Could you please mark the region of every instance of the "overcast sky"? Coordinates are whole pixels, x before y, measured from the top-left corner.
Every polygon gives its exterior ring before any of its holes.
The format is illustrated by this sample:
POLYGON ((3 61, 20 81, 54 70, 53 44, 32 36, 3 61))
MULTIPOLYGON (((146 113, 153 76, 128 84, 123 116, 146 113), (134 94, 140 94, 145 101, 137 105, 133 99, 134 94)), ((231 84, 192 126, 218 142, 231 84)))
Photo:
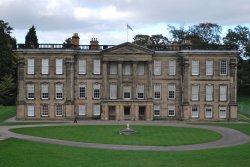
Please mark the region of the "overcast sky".
POLYGON ((167 25, 170 24, 185 26, 196 24, 203 22, 210 22, 219 24, 227 29, 228 27, 232 28, 237 25, 249 26, 250 22, 250 0, 0 0, 0 18, 14 28, 13 35, 17 40, 18 43, 23 43, 28 30, 33 24, 36 27, 39 43, 63 43, 66 38, 71 37, 74 32, 78 32, 80 37, 80 44, 89 44, 90 39, 93 37, 97 38, 101 44, 119 44, 127 41, 127 23, 132 27, 134 31, 129 31, 129 42, 137 34, 161 34, 168 36, 167 25))

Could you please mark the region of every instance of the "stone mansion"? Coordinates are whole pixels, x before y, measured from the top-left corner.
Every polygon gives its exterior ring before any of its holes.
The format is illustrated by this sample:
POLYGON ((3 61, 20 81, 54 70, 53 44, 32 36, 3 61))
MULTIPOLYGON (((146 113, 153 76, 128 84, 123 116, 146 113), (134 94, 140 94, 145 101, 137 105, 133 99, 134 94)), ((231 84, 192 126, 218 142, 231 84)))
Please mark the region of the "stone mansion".
POLYGON ((71 45, 51 44, 40 44, 38 48, 29 48, 20 43, 16 52, 18 55, 18 84, 17 107, 17 119, 71 119, 76 116, 80 119, 125 120, 155 120, 164 119, 187 120, 207 120, 211 121, 228 120, 233 120, 237 119, 237 68, 238 50, 220 46, 213 48, 205 47, 201 48, 197 48, 189 44, 173 44, 163 49, 150 49, 127 42, 116 46, 104 45, 100 45, 95 37, 90 41, 90 45, 79 45, 79 38, 77 33, 74 33, 71 45))

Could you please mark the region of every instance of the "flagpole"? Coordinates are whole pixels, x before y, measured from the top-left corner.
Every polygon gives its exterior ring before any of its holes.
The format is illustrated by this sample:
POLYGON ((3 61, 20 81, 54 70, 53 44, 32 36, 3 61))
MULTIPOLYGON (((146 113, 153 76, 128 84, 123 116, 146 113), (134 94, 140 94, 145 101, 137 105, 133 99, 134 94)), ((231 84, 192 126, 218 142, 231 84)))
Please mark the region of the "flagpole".
POLYGON ((127 27, 127 43, 128 41, 128 25, 127 27))

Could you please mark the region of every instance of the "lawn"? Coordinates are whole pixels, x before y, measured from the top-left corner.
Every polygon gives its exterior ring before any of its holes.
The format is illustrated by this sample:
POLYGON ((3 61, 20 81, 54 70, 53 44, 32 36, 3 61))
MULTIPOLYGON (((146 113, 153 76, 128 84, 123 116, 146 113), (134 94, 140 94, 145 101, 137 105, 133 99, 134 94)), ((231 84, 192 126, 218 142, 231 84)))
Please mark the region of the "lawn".
POLYGON ((239 96, 238 99, 238 111, 244 114, 250 115, 250 97, 248 96, 239 96))
POLYGON ((124 129, 126 126, 102 125, 86 125, 82 126, 66 126, 44 127, 23 128, 13 129, 11 131, 19 133, 42 137, 60 139, 65 140, 86 142, 93 143, 119 144, 130 145, 151 145, 160 146, 181 145, 194 144, 199 143, 203 143, 213 141, 221 138, 221 135, 215 132, 203 129, 193 128, 168 127, 160 126, 132 126, 133 129, 137 131, 137 133, 129 136, 118 134, 119 130, 124 129))
POLYGON ((15 116, 16 114, 16 107, 14 106, 0 106, 0 123, 6 120, 7 119, 8 119, 15 116))
POLYGON ((117 167, 115 166, 124 167, 209 167, 213 166, 218 167, 239 167, 248 166, 250 163, 250 144, 246 144, 228 148, 191 151, 176 151, 168 152, 146 151, 123 151, 99 149, 80 148, 31 142, 17 139, 9 139, 5 141, 0 141, 0 148, 5 148, 0 150, 0 167, 11 167, 9 166, 21 167, 33 166, 38 167, 66 167, 70 166, 77 167, 117 167))

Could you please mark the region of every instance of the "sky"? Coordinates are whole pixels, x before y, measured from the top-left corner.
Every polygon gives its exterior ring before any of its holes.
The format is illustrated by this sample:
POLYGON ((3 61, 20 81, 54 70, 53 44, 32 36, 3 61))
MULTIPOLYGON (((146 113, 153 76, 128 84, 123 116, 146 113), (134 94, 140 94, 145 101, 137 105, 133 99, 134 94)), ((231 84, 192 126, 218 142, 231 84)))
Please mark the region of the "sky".
POLYGON ((237 25, 241 25, 250 27, 250 0, 0 0, 0 20, 8 22, 10 26, 14 28, 12 35, 17 39, 17 43, 24 43, 26 34, 31 26, 35 24, 39 43, 55 43, 62 44, 67 38, 72 37, 73 33, 78 33, 80 38, 80 44, 84 45, 88 45, 91 38, 97 38, 100 44, 105 44, 116 45, 127 41, 127 23, 134 31, 128 30, 128 41, 132 43, 133 37, 137 34, 145 34, 150 35, 157 34, 161 34, 171 39, 168 33, 167 25, 186 26, 207 22, 216 23, 223 27, 223 32, 222 37, 226 33, 228 28, 232 29, 237 25))

